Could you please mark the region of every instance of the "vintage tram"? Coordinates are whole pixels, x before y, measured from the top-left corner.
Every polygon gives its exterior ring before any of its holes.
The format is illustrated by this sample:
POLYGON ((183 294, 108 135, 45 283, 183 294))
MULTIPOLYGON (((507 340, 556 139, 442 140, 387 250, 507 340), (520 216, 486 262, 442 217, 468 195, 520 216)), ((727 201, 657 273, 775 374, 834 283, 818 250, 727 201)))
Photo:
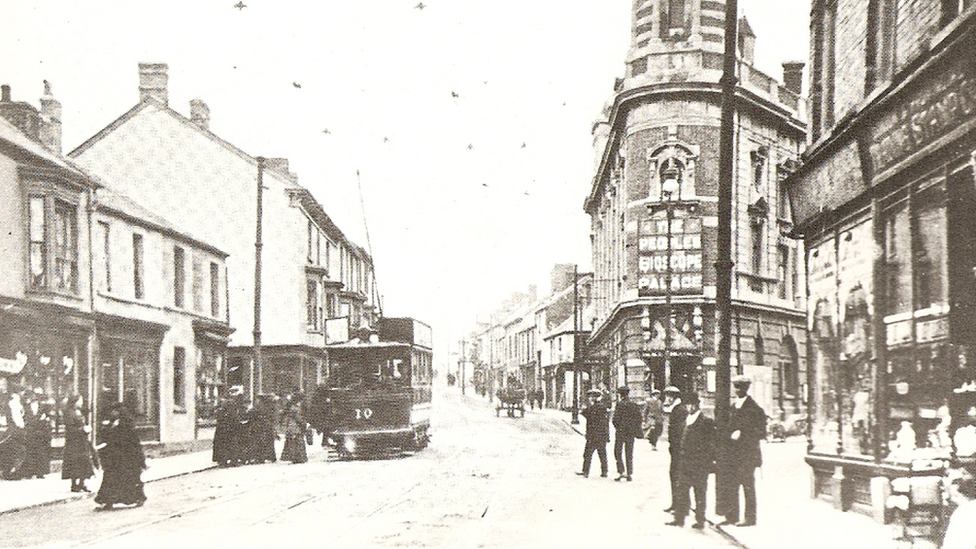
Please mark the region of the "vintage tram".
POLYGON ((388 452, 394 450, 420 450, 427 446, 430 436, 431 395, 433 372, 430 327, 412 318, 382 318, 377 324, 377 332, 367 337, 327 345, 329 372, 327 382, 316 389, 309 404, 308 418, 313 427, 323 433, 325 442, 331 444, 340 457, 347 458, 388 452))

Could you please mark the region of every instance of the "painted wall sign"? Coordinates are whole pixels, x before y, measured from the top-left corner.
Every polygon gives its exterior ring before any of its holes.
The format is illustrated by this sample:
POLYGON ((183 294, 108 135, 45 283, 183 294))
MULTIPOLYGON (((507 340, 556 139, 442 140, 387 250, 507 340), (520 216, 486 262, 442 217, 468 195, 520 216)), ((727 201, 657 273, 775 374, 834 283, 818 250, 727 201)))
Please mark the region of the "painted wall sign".
MULTIPOLYGON (((670 230, 670 254, 671 294, 692 294, 701 293, 703 284, 702 277, 703 266, 701 232, 701 218, 676 216, 672 220, 670 230)), ((641 223, 638 244, 638 290, 640 296, 664 295, 668 293, 668 223, 666 217, 658 215, 641 223)))

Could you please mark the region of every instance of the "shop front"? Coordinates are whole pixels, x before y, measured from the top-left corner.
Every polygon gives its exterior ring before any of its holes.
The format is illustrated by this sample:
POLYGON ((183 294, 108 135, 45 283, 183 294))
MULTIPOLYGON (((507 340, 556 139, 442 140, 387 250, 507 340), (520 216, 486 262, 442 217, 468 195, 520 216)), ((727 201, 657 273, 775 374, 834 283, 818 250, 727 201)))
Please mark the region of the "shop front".
POLYGON ((813 496, 831 500, 837 508, 871 513, 880 521, 890 521, 891 509, 885 507, 896 478, 943 475, 955 467, 976 460, 976 248, 976 182, 973 171, 976 138, 975 66, 949 50, 916 74, 867 117, 853 120, 850 132, 813 155, 789 183, 798 230, 805 235, 808 257, 808 382, 811 404, 808 462, 813 472, 813 496))
MULTIPOLYGON (((91 404, 89 357, 89 339, 94 325, 88 314, 53 305, 23 302, 11 302, 4 305, 0 318, 0 407, 0 431, 5 431, 10 421, 7 401, 12 393, 33 393, 34 397, 59 409, 62 401, 71 394, 83 395, 87 407, 91 404)), ((63 425, 58 415, 56 427, 57 434, 63 431, 63 425)))

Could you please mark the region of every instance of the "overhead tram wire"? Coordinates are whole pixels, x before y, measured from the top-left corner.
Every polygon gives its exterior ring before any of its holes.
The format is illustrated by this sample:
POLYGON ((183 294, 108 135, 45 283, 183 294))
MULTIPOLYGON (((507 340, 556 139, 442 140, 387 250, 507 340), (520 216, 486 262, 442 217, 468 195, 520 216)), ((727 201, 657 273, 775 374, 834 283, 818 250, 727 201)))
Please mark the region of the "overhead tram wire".
POLYGON ((372 265, 373 291, 374 297, 379 310, 379 316, 382 317, 382 301, 379 297, 378 284, 376 273, 376 267, 375 260, 371 246, 366 213, 361 183, 360 172, 357 168, 356 172, 357 180, 357 184, 363 219, 367 246, 367 250, 369 254, 372 265))

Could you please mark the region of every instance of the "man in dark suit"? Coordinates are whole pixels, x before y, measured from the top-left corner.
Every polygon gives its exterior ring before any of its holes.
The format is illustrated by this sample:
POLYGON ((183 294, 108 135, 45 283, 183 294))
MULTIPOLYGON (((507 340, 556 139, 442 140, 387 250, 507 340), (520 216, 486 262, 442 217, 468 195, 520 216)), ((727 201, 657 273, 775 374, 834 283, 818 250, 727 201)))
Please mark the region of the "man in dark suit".
POLYGON ((608 462, 606 445, 609 441, 609 416, 607 407, 601 402, 601 392, 596 389, 592 389, 587 392, 590 404, 579 412, 586 420, 585 435, 586 441, 584 450, 582 471, 575 473, 580 476, 587 477, 589 473, 593 452, 596 451, 599 457, 601 465, 601 477, 608 477, 608 462))
POLYGON ((642 416, 639 406, 629 399, 629 387, 622 386, 617 389, 619 399, 615 408, 613 418, 613 424, 615 429, 614 452, 618 476, 615 480, 619 481, 625 478, 628 482, 632 480, 633 468, 633 451, 635 438, 642 436, 642 416))
POLYGON ((743 376, 736 376, 732 381, 735 397, 730 408, 728 436, 724 443, 725 447, 724 458, 727 462, 722 470, 728 472, 728 495, 723 512, 725 519, 720 525, 752 526, 756 524, 757 503, 756 499, 755 470, 762 465, 760 442, 766 437, 766 415, 764 411, 748 393, 751 383, 749 379, 743 376), (739 491, 741 485, 744 501, 744 517, 740 522, 739 491))
POLYGON ((678 477, 678 487, 673 518, 667 525, 683 526, 690 507, 690 490, 694 490, 695 504, 695 522, 692 528, 703 529, 705 522, 706 497, 708 478, 714 467, 715 422, 701 412, 699 398, 696 393, 690 392, 684 395, 685 405, 688 413, 681 441, 678 477))
POLYGON ((680 390, 674 386, 669 386, 664 389, 665 398, 663 411, 668 414, 668 440, 670 459, 670 467, 669 471, 671 491, 671 504, 664 512, 674 512, 676 501, 676 496, 678 489, 678 471, 680 459, 681 436, 684 429, 687 413, 680 397, 680 390))

